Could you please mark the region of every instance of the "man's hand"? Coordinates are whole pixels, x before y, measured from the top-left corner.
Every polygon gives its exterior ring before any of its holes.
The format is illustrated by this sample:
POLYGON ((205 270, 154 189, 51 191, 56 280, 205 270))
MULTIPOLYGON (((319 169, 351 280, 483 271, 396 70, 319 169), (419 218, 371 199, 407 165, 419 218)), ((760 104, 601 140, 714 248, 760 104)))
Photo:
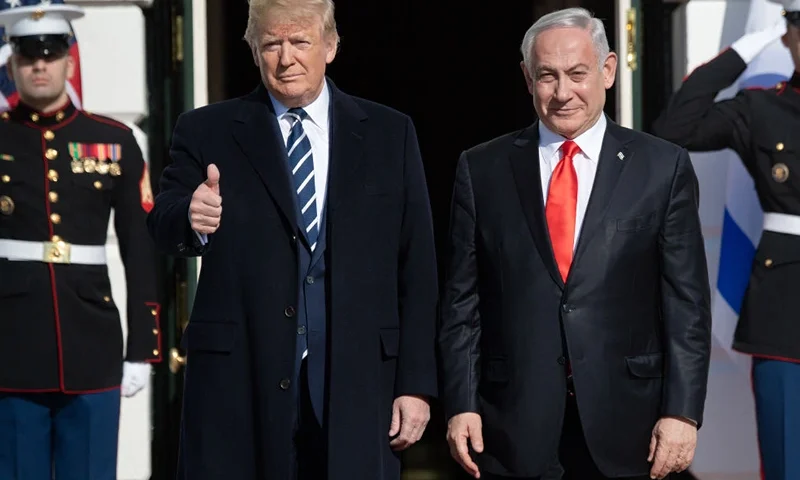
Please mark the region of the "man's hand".
POLYGON ((467 473, 476 478, 480 478, 480 473, 478 467, 469 455, 468 446, 467 441, 471 442, 472 447, 475 452, 480 453, 483 451, 482 422, 480 415, 473 413, 464 413, 453 416, 448 423, 447 440, 449 444, 451 456, 458 462, 467 473))
POLYGON ((199 234, 210 234, 215 232, 218 228, 220 224, 222 208, 221 205, 222 201, 219 186, 220 173, 218 169, 214 164, 210 164, 207 168, 207 180, 194 191, 189 208, 189 214, 191 221, 191 228, 199 234))
POLYGON ((731 46, 747 64, 753 61, 757 55, 773 42, 778 40, 786 33, 787 29, 786 20, 781 18, 768 28, 746 34, 734 42, 731 46))
POLYGON ((394 399, 391 424, 389 434, 390 437, 398 436, 390 442, 390 446, 396 451, 401 451, 406 449, 415 443, 422 437, 430 417, 430 407, 428 401, 422 397, 416 396, 402 396, 394 399))
POLYGON ((688 420, 674 417, 666 417, 660 419, 654 427, 651 439, 648 461, 653 463, 650 474, 652 479, 662 479, 671 472, 682 472, 692 463, 697 442, 697 427, 688 420))
POLYGON ((142 362, 138 363, 125 362, 123 366, 123 375, 121 389, 122 396, 127 397, 131 397, 143 389, 149 380, 151 371, 151 364, 142 362))

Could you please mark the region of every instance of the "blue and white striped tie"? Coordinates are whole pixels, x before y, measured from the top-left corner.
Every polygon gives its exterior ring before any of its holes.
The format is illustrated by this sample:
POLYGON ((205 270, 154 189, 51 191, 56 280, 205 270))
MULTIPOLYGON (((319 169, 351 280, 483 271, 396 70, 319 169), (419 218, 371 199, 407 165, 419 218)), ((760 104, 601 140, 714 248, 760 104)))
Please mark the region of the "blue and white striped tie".
POLYGON ((307 118, 307 113, 301 108, 292 108, 286 113, 294 120, 287 141, 288 157, 294 184, 303 220, 301 227, 305 229, 306 235, 312 251, 315 249, 319 233, 319 229, 316 200, 314 164, 310 141, 302 126, 302 120, 307 118))

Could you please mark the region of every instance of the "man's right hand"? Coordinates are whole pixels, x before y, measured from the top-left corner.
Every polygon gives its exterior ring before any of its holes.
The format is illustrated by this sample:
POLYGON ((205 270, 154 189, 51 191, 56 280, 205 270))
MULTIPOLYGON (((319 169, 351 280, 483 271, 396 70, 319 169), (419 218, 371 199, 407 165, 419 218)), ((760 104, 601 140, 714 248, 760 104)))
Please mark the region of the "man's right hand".
POLYGON ((746 34, 734 42, 731 46, 747 64, 754 60, 758 55, 762 51, 773 42, 781 38, 786 32, 787 28, 785 19, 781 18, 772 25, 764 29, 746 34))
POLYGON ((222 209, 221 204, 222 202, 219 185, 220 173, 218 169, 214 164, 210 164, 207 168, 207 180, 196 188, 192 196, 189 208, 189 215, 191 222, 191 228, 199 234, 210 234, 215 232, 219 228, 222 209))
POLYGON ((481 453, 484 449, 482 434, 482 421, 480 415, 473 413, 464 413, 453 416, 448 423, 447 440, 449 444, 451 456, 460 464, 465 471, 475 478, 480 478, 480 473, 478 467, 470 457, 467 442, 471 442, 472 447, 475 452, 481 453))

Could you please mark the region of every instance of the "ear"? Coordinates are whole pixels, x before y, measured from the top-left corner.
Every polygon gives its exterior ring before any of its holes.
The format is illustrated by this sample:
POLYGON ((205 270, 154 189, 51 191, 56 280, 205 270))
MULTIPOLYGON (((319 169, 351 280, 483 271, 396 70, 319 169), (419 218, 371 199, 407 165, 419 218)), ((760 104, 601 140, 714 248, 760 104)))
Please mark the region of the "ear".
POLYGON ((337 33, 332 34, 324 35, 324 39, 326 51, 326 63, 329 64, 333 61, 338 51, 339 37, 337 33))
POLYGON ((251 51, 253 58, 254 64, 258 67, 260 67, 259 62, 259 53, 257 47, 251 45, 251 51))
POLYGON ((603 72, 604 86, 606 90, 610 88, 614 85, 617 70, 618 58, 614 52, 610 52, 605 61, 603 65, 603 72))
POLYGON ((12 54, 8 60, 7 65, 7 76, 13 83, 14 79, 14 78, 15 56, 12 54))
POLYGON ((531 74, 526 65, 524 61, 521 61, 520 64, 521 70, 522 70, 529 93, 532 95, 534 94, 534 82, 531 74))
POLYGON ((66 69, 67 79, 72 79, 75 72, 75 63, 73 58, 70 54, 66 58, 66 69))

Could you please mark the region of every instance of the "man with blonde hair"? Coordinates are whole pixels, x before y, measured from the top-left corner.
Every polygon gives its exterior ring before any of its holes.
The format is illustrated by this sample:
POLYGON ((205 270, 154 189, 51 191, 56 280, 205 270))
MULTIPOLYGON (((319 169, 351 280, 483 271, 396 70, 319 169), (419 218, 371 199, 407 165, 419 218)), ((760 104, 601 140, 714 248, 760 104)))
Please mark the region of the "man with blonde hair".
POLYGON ((532 125, 464 151, 457 167, 451 219, 450 253, 439 340, 443 365, 443 396, 452 455, 471 475, 485 479, 586 480, 662 478, 687 468, 693 458, 698 427, 702 425, 710 352, 709 282, 698 208, 697 181, 687 152, 677 146, 615 124, 603 114, 606 92, 615 80, 617 58, 608 45, 603 24, 584 9, 572 8, 544 15, 528 30, 522 43, 522 69, 539 120, 532 125))
POLYGON ((437 391, 434 342, 437 293, 437 276, 429 199, 414 126, 407 116, 381 105, 342 93, 324 73, 336 55, 339 41, 330 0, 252 0, 246 35, 264 83, 249 95, 184 113, 175 127, 171 164, 163 173, 160 192, 147 224, 161 249, 176 256, 204 256, 193 313, 183 339, 188 354, 178 477, 189 480, 400 479, 399 452, 420 439, 430 416, 428 401, 437 391))

